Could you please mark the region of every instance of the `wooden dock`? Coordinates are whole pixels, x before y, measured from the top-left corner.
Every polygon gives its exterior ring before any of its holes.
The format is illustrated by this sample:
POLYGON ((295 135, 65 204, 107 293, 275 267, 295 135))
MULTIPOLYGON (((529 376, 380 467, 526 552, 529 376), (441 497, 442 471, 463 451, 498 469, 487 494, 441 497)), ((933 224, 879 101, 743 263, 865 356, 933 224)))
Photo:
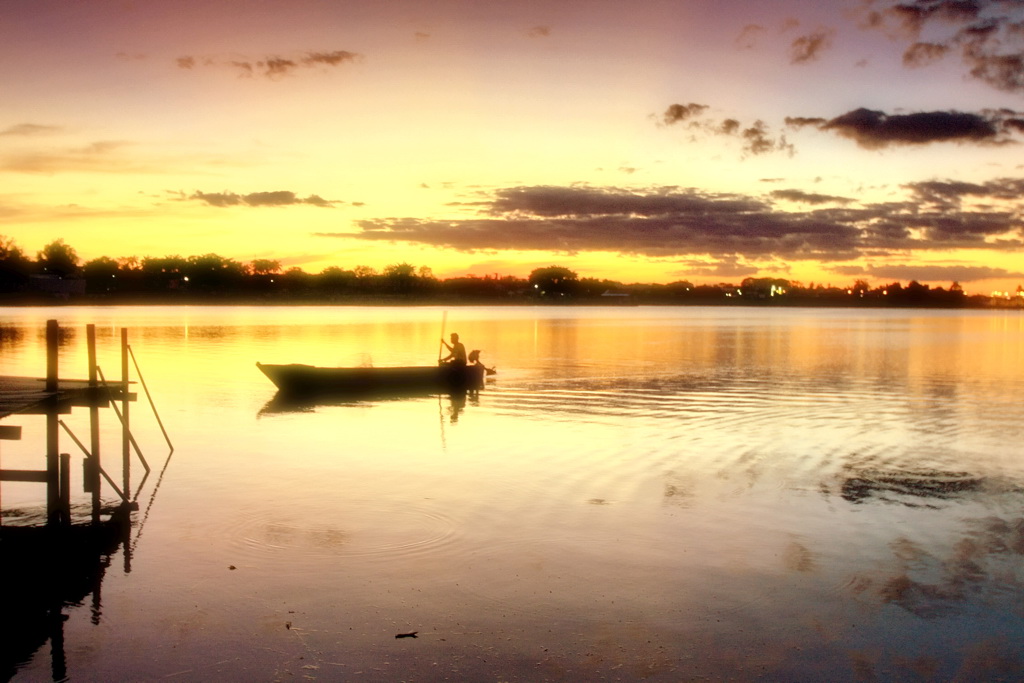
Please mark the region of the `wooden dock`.
POLYGON ((133 400, 137 397, 131 393, 126 395, 120 382, 107 386, 91 384, 89 380, 77 379, 58 379, 54 390, 48 392, 46 378, 40 378, 13 376, 0 376, 0 419, 16 414, 37 415, 46 413, 51 402, 63 407, 57 413, 66 414, 73 407, 108 407, 110 400, 133 400))
MULTIPOLYGON (((122 330, 122 350, 121 379, 108 383, 97 363, 95 326, 87 325, 88 379, 61 379, 58 374, 59 327, 56 320, 48 320, 46 331, 46 374, 44 378, 7 376, 0 378, 0 420, 12 417, 45 416, 45 469, 7 469, 0 466, 0 482, 36 482, 46 484, 47 516, 50 523, 70 524, 70 472, 71 453, 62 452, 59 439, 61 427, 84 454, 84 491, 91 494, 93 523, 99 522, 101 505, 100 495, 101 477, 107 480, 125 504, 129 504, 129 471, 130 447, 134 447, 148 474, 150 469, 130 432, 127 409, 136 396, 129 391, 127 330, 122 330), (122 485, 118 486, 100 464, 99 408, 111 407, 122 424, 122 485), (75 406, 88 408, 90 417, 88 446, 74 434, 59 416, 69 414, 75 406)), ((0 428, 0 440, 21 440, 22 425, 2 424, 0 428)))

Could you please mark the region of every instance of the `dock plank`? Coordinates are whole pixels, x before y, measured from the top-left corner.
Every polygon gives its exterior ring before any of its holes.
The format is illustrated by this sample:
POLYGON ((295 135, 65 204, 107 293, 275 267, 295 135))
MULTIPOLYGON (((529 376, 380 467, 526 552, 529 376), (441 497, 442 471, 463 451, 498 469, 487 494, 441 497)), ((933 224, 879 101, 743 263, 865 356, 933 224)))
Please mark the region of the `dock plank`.
MULTIPOLYGON (((107 387, 91 387, 87 379, 58 379, 56 392, 46 392, 46 378, 11 376, 0 376, 0 419, 16 414, 38 414, 41 410, 41 404, 52 400, 72 406, 82 407, 91 405, 106 406, 111 398, 118 400, 126 398, 120 383, 109 382, 107 387)), ((135 400, 136 394, 128 393, 127 400, 135 400)))

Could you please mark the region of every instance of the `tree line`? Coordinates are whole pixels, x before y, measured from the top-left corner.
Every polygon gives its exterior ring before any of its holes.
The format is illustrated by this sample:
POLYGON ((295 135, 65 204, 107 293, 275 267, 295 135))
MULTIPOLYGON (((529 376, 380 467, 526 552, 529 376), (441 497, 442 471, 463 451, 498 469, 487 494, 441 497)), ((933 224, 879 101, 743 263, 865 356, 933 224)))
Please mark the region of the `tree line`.
POLYGON ((243 262, 213 254, 187 256, 96 258, 83 263, 74 248, 59 239, 48 244, 32 259, 8 237, 0 235, 0 301, 11 304, 69 301, 84 303, 199 303, 209 301, 241 303, 384 303, 388 302, 547 303, 853 306, 937 306, 948 307, 989 305, 990 297, 968 297, 957 283, 935 288, 913 281, 905 286, 898 282, 872 288, 862 279, 848 286, 809 285, 778 278, 746 278, 739 284, 696 285, 685 280, 664 284, 626 284, 614 280, 580 277, 572 269, 556 265, 534 269, 526 279, 509 275, 468 276, 438 279, 429 267, 402 262, 386 266, 382 271, 361 264, 352 268, 330 267, 314 275, 297 267, 283 268, 278 260, 264 259, 243 262))

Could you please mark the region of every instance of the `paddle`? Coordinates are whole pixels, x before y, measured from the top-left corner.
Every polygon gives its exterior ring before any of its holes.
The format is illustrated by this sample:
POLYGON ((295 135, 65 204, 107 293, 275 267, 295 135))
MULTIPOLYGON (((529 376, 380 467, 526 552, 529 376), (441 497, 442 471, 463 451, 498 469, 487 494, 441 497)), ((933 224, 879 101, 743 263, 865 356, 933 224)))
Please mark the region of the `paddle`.
POLYGON ((441 333, 441 340, 439 346, 438 363, 440 363, 443 350, 444 346, 444 334, 446 326, 447 313, 446 309, 443 313, 441 333))

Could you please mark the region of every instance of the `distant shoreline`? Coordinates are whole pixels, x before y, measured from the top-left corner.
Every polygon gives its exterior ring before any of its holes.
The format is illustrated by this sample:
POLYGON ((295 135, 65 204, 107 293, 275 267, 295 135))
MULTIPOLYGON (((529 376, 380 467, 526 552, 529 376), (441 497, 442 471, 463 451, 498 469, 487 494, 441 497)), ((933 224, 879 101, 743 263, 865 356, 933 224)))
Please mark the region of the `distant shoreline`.
POLYGON ((1024 303, 1013 299, 1004 301, 983 296, 964 297, 961 302, 902 302, 855 299, 851 300, 838 297, 788 297, 769 300, 741 298, 717 299, 706 297, 694 297, 683 300, 658 297, 609 300, 598 297, 568 297, 558 300, 475 297, 434 297, 430 298, 378 295, 315 298, 211 296, 129 297, 87 296, 62 299, 42 296, 0 296, 0 308, 57 308, 77 306, 111 307, 176 306, 248 306, 271 307, 307 306, 424 307, 432 306, 551 307, 597 307, 628 308, 644 306, 679 307, 767 308, 852 309, 923 309, 1024 310, 1024 303))

